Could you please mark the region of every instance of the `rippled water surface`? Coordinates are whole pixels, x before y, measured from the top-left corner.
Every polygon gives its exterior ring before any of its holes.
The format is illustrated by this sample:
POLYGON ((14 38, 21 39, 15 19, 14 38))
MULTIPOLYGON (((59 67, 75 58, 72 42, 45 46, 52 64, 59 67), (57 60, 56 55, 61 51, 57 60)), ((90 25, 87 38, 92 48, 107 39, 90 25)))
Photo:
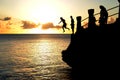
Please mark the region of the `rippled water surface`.
POLYGON ((70 80, 70 68, 66 63, 62 61, 61 55, 61 51, 65 49, 66 49, 69 44, 70 40, 70 35, 0 35, 0 80, 70 80))

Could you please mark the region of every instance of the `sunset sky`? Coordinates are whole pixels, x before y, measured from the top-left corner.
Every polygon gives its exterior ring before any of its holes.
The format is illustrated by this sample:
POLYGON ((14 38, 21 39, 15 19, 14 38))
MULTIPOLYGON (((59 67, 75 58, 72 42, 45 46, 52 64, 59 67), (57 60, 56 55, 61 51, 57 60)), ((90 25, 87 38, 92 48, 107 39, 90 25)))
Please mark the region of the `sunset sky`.
MULTIPOLYGON (((62 17, 67 20, 66 21, 68 25, 66 26, 70 28, 70 16, 72 15, 76 23, 76 17, 78 16, 82 16, 82 19, 86 18, 88 15, 88 14, 87 10, 93 8, 91 9, 95 9, 95 13, 97 13, 100 11, 99 6, 99 5, 103 5, 108 9, 115 6, 119 5, 118 2, 118 0, 0 0, 0 34, 20 34, 24 33, 24 34, 28 33, 32 34, 33 33, 63 33, 63 32, 60 26, 63 24, 58 24, 60 21, 60 17, 62 17)), ((115 12, 118 12, 118 8, 111 11, 110 10, 109 15, 115 12)), ((113 16, 113 17, 108 20, 112 21, 118 16, 113 16)), ((65 34, 66 33, 71 33, 71 31, 66 30, 65 34)))

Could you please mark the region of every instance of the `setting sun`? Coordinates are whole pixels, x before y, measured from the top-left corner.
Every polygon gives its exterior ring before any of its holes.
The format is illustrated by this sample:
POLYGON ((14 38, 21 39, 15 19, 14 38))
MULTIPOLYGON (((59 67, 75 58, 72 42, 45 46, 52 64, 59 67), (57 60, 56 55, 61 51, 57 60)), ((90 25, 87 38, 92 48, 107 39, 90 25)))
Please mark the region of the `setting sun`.
POLYGON ((116 80, 120 77, 118 75, 119 65, 119 55, 120 51, 118 45, 119 47, 120 39, 119 40, 120 33, 120 0, 0 0, 0 80, 78 80, 99 78, 103 78, 116 80))
MULTIPOLYGON (((58 14, 57 9, 54 9, 56 8, 48 4, 44 4, 46 5, 42 5, 31 8, 31 12, 30 13, 28 16, 31 16, 31 20, 35 22, 35 23, 39 23, 39 22, 43 24, 48 22, 52 22, 56 24, 56 19, 58 18, 58 14)), ((57 23, 58 23, 58 22, 57 21, 57 23)))
POLYGON ((59 32, 60 34, 61 30, 48 29, 45 30, 41 29, 42 26, 43 25, 39 26, 35 28, 27 30, 27 33, 36 34, 51 34, 59 32))
MULTIPOLYGON (((104 3, 100 0, 91 1, 87 0, 83 1, 84 0, 0 0, 0 7, 1 11, 0 16, 0 32, 1 34, 8 33, 6 34, 11 33, 9 34, 14 33, 14 34, 23 33, 31 33, 29 34, 36 33, 55 33, 60 34, 58 33, 63 33, 61 28, 62 24, 58 24, 60 21, 60 17, 62 17, 66 20, 67 26, 68 27, 70 28, 70 16, 72 15, 75 20, 75 26, 77 22, 76 19, 77 16, 81 16, 82 18, 83 19, 89 16, 87 10, 91 8, 93 9, 93 8, 95 9, 95 13, 97 13, 100 11, 99 6, 100 4, 105 5, 105 6, 107 9, 115 6, 119 4, 118 3, 117 0, 115 1, 111 1, 105 0, 104 3), (45 25, 45 26, 44 27, 41 25, 45 25), (48 24, 46 25, 44 24, 48 24), (58 29, 59 27, 59 31, 58 29), (109 5, 110 4, 112 5, 109 5)), ((117 8, 108 14, 111 14, 118 11, 118 9, 117 8)), ((71 33, 71 31, 67 31, 66 29, 65 33, 71 33)), ((87 20, 83 22, 82 21, 82 25, 87 22, 87 20)), ((112 20, 117 17, 115 15, 113 19, 110 19, 112 20)))

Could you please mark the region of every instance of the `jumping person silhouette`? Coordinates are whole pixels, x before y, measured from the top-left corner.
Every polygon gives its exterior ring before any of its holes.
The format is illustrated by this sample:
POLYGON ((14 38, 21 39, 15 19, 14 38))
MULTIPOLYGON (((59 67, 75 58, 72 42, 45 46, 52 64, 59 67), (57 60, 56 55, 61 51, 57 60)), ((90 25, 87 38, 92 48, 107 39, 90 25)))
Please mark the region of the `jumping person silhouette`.
POLYGON ((64 20, 61 16, 60 18, 62 20, 58 23, 59 25, 62 21, 63 25, 62 28, 64 33, 65 31, 65 29, 71 30, 65 26, 67 26, 66 20, 65 22, 65 18, 64 20))
POLYGON ((71 20, 71 23, 70 26, 71 24, 72 34, 74 34, 74 20, 72 16, 70 16, 71 20))

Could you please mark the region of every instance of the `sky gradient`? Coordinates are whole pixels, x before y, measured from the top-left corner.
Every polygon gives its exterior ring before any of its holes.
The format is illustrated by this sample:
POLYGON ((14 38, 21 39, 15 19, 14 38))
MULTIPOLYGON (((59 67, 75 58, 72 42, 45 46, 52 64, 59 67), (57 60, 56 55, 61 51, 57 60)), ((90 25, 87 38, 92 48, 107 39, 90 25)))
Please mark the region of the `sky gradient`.
MULTIPOLYGON (((82 16, 82 19, 86 18, 88 15, 88 14, 87 10, 93 8, 91 9, 95 9, 95 13, 97 13, 100 11, 99 6, 100 5, 104 5, 107 9, 115 6, 119 5, 117 0, 0 0, 0 34, 4 33, 62 33, 62 29, 60 28, 61 24, 58 24, 60 20, 59 16, 65 18, 68 24, 68 27, 70 27, 70 15, 72 15, 76 21, 76 17, 78 16, 82 16), (46 26, 46 22, 48 26, 50 23, 50 27, 46 26), (8 20, 6 20, 6 17, 9 17, 8 20), (42 27, 43 23, 45 27, 42 27)), ((118 8, 114 10, 109 12, 109 14, 111 14, 115 12, 118 12, 118 8)), ((68 33, 70 32, 65 32, 68 33)), ((115 17, 117 17, 116 15, 115 17)))

